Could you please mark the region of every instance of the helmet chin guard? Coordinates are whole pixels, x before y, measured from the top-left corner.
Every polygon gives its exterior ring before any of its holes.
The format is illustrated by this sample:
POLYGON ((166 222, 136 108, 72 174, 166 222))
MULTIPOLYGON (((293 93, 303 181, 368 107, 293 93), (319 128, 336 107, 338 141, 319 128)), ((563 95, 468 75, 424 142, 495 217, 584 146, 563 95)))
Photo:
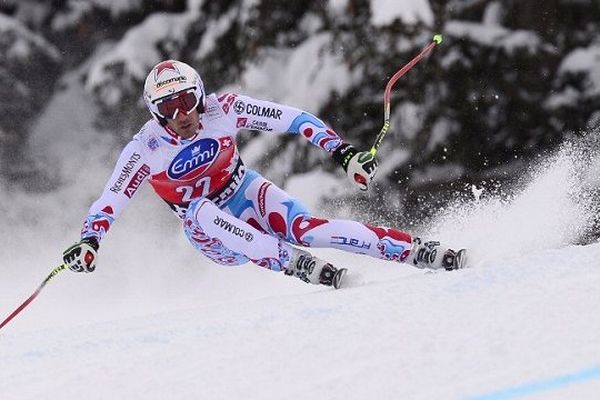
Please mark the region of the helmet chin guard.
POLYGON ((163 126, 167 123, 166 118, 162 117, 158 109, 156 102, 161 99, 183 91, 192 89, 198 101, 198 105, 197 109, 200 113, 204 112, 205 93, 203 83, 197 71, 186 63, 175 60, 167 60, 159 63, 152 68, 145 81, 143 98, 146 104, 153 117, 163 126))

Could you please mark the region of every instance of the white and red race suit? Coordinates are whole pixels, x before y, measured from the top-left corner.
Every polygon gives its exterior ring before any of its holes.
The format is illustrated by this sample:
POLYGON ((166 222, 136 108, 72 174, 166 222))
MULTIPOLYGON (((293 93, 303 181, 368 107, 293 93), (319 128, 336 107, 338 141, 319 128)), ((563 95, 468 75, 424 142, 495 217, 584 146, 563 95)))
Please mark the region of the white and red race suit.
POLYGON ((266 132, 300 134, 314 144, 331 153, 343 143, 338 135, 312 114, 295 108, 236 94, 224 94, 219 98, 214 94, 207 96, 205 113, 201 114, 200 128, 192 139, 182 139, 167 126, 162 126, 155 120, 148 121, 123 150, 101 196, 92 204, 81 233, 82 238, 94 236, 99 242, 140 187, 147 182, 182 220, 185 233, 195 248, 216 262, 225 265, 238 265, 251 261, 270 269, 279 271, 287 267, 292 248, 291 244, 311 247, 330 247, 389 260, 403 261, 410 252, 412 237, 408 234, 391 228, 370 226, 350 220, 332 220, 316 218, 298 201, 255 171, 246 168, 241 159, 236 143, 237 133, 243 129, 260 130, 266 132))

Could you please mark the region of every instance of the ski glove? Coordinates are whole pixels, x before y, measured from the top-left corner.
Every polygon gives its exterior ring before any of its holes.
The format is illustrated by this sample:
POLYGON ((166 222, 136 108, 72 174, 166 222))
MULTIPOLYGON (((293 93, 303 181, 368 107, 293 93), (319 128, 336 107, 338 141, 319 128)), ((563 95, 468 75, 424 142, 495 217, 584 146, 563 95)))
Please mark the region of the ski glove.
POLYGON ((83 272, 87 273, 95 271, 97 253, 99 246, 98 240, 92 236, 87 238, 84 238, 79 242, 66 249, 63 253, 63 260, 66 267, 75 272, 83 272))
POLYGON ((351 145, 346 143, 337 148, 333 154, 333 159, 343 167, 351 181, 361 189, 361 190, 366 191, 370 182, 372 181, 376 173, 378 165, 377 161, 373 155, 367 151, 363 152, 359 152, 351 145))

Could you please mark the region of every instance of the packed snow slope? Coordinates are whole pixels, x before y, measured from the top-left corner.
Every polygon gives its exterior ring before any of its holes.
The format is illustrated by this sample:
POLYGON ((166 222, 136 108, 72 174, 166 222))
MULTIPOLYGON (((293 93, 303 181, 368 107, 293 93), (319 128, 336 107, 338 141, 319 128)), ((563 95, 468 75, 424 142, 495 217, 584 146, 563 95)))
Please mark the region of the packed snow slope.
MULTIPOLYGON (((337 291, 322 287, 309 286, 285 276, 249 266, 230 269, 207 265, 191 252, 175 247, 142 268, 129 268, 104 260, 104 268, 92 277, 65 273, 49 284, 42 295, 0 334, 0 391, 4 400, 43 399, 112 399, 119 398, 174 399, 206 398, 213 399, 492 399, 518 398, 545 399, 594 399, 600 389, 600 351, 598 301, 600 244, 552 249, 546 248, 479 262, 470 269, 449 273, 426 273, 357 256, 325 253, 330 259, 351 269, 350 286, 337 291)), ((38 283, 30 279, 16 279, 2 284, 1 309, 9 311, 38 283)), ((126 253, 129 246, 122 245, 111 251, 126 253)))
MULTIPOLYGON (((543 160, 508 196, 496 196, 473 188, 473 194, 442 211, 418 234, 470 249, 472 267, 459 271, 430 273, 407 266, 334 251, 316 250, 316 254, 350 270, 346 287, 340 290, 307 285, 295 279, 250 265, 226 269, 206 261, 188 245, 173 214, 147 190, 141 191, 102 243, 97 271, 88 275, 63 272, 51 281, 36 300, 0 332, 0 396, 1 400, 52 399, 375 399, 594 399, 600 391, 600 267, 600 243, 574 246, 595 212, 586 193, 597 185, 598 164, 575 146, 566 146, 561 152, 543 160)), ((77 239, 83 216, 108 177, 117 153, 109 136, 95 130, 85 110, 86 96, 71 89, 56 97, 41 118, 31 144, 46 165, 62 182, 54 192, 34 195, 5 187, 0 194, 1 230, 0 311, 2 319, 31 294, 53 267, 59 264, 62 250, 77 239), (64 109, 76 110, 67 123, 56 116, 64 109)), ((313 207, 317 205, 314 187, 345 185, 323 171, 291 179, 287 189, 313 207)))

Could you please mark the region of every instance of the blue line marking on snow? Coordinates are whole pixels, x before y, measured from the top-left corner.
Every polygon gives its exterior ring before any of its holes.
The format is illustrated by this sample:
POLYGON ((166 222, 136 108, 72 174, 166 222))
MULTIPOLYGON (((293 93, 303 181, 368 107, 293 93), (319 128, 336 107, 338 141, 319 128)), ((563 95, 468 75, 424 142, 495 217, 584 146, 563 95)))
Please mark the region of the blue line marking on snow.
POLYGON ((467 400, 501 400, 512 399, 535 394, 541 392, 553 390, 570 384, 579 383, 600 377, 600 365, 594 367, 576 372, 560 376, 543 381, 535 382, 509 388, 488 394, 472 397, 468 397, 467 400))

